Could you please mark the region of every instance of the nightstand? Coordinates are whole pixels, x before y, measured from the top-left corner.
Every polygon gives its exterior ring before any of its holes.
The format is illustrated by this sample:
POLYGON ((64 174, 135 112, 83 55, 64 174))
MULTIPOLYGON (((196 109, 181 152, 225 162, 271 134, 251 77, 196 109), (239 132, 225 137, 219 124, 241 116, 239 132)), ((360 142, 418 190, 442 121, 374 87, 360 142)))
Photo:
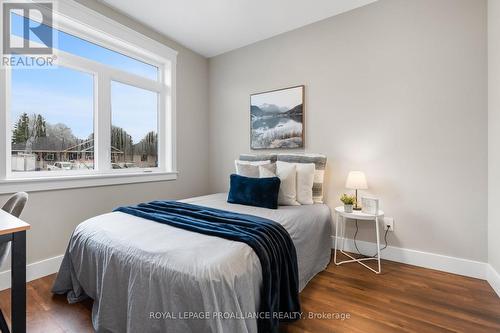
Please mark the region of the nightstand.
POLYGON ((379 220, 383 218, 384 212, 379 209, 377 214, 375 215, 364 213, 360 211, 354 211, 350 213, 346 213, 343 206, 335 207, 335 236, 334 263, 338 265, 355 262, 378 274, 381 273, 380 250, 379 220), (376 257, 355 258, 344 251, 346 222, 348 219, 355 220, 373 221, 375 225, 375 229, 377 242, 377 253, 376 257), (339 243, 341 243, 339 249, 341 253, 350 258, 350 260, 348 260, 337 262, 337 251, 339 243), (373 269, 364 263, 364 261, 377 260, 378 264, 378 270, 373 269))

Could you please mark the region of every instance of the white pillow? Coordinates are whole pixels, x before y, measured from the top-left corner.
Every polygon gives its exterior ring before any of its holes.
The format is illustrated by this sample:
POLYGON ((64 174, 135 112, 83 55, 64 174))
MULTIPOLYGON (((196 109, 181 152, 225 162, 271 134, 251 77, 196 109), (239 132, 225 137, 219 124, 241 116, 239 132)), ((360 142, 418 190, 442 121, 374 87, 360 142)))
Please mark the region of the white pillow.
POLYGON ((327 156, 320 154, 312 154, 308 153, 304 154, 281 153, 277 155, 277 160, 286 162, 295 163, 315 163, 315 174, 313 186, 313 201, 316 203, 323 203, 323 197, 324 177, 327 160, 327 156))
POLYGON ((294 206, 301 205, 297 202, 296 179, 296 167, 294 164, 285 162, 278 162, 276 163, 277 169, 276 175, 280 178, 281 182, 278 197, 278 205, 284 205, 294 206))
POLYGON ((315 173, 315 163, 292 163, 288 162, 278 161, 276 165, 291 165, 295 166, 296 170, 296 201, 300 204, 306 205, 310 205, 314 204, 313 197, 313 188, 315 173))
POLYGON ((258 166, 259 172, 259 178, 265 178, 276 177, 276 164, 274 163, 271 164, 261 165, 258 166))
POLYGON ((236 173, 241 176, 256 178, 259 178, 259 170, 258 166, 261 165, 270 164, 271 162, 270 160, 260 161, 249 161, 235 160, 235 165, 236 173))
POLYGON ((297 200, 300 204, 305 205, 310 205, 314 204, 313 197, 313 188, 315 173, 315 163, 295 163, 297 174, 297 200))

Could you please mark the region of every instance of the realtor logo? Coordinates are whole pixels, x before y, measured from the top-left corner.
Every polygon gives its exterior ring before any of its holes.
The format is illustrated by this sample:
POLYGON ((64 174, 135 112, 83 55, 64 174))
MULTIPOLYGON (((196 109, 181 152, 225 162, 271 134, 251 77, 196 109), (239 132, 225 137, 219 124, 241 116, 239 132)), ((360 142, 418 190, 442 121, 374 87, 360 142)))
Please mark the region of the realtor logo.
POLYGON ((3 54, 18 55, 36 54, 37 55, 47 55, 52 54, 53 40, 53 31, 52 27, 53 21, 52 6, 52 2, 34 3, 12 3, 3 3, 3 54), (22 20, 22 32, 19 26, 16 30, 12 21, 15 18, 22 20), (22 46, 18 46, 20 39, 22 42, 22 46))
POLYGON ((47 1, 43 2, 25 1, 20 1, 16 2, 0 0, 2 3, 2 12, 1 16, 2 22, 2 56, 0 68, 11 67, 17 67, 39 69, 56 68, 55 63, 58 57, 53 53, 55 32, 53 14, 53 2, 47 1))

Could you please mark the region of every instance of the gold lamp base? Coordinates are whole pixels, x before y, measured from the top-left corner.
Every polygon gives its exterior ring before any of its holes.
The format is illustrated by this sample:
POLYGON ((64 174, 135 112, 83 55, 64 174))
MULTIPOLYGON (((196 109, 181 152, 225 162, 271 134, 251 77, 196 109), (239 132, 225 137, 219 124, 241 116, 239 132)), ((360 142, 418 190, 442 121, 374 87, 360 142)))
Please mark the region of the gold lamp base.
POLYGON ((355 193, 355 204, 353 208, 353 210, 357 211, 361 211, 362 209, 362 207, 358 206, 358 191, 356 188, 355 193))

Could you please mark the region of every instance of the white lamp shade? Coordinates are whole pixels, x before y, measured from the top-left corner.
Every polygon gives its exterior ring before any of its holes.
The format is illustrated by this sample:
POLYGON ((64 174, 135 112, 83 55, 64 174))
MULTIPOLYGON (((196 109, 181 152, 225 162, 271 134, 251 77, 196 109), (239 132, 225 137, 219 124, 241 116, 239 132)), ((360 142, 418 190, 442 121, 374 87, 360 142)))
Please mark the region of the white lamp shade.
POLYGON ((368 187, 365 175, 363 172, 359 171, 350 171, 347 178, 345 187, 348 189, 367 189, 368 187))

